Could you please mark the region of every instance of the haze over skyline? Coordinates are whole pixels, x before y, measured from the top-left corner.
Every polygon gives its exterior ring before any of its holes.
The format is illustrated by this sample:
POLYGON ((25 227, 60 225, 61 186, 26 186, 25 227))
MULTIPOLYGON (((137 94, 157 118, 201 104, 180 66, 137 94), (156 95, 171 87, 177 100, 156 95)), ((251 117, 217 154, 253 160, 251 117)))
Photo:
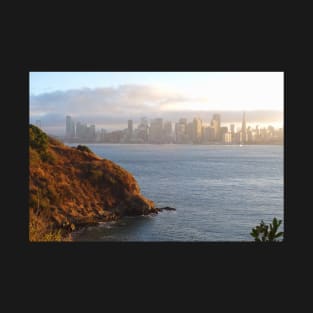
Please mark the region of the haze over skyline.
POLYGON ((284 85, 283 72, 30 72, 30 122, 41 120, 44 129, 48 132, 58 134, 64 134, 65 116, 70 115, 75 119, 83 122, 95 124, 99 127, 109 130, 125 128, 128 119, 133 119, 136 124, 143 115, 149 119, 160 117, 174 122, 182 117, 190 119, 198 115, 205 123, 209 121, 213 113, 222 113, 222 123, 240 123, 243 110, 247 112, 247 124, 262 124, 283 125, 284 93, 284 85))

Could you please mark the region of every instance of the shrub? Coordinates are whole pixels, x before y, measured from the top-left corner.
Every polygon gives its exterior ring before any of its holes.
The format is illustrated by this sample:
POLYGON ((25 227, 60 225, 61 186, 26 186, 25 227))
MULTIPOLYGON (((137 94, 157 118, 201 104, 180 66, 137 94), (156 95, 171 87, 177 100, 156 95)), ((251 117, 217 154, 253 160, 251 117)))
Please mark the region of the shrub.
POLYGON ((33 125, 29 125, 29 139, 30 149, 31 147, 30 152, 31 164, 34 165, 39 162, 38 161, 38 156, 39 156, 42 161, 47 162, 53 164, 55 164, 56 160, 55 155, 52 154, 48 149, 49 137, 37 127, 33 125), (38 154, 39 155, 34 154, 37 152, 38 154), (31 150, 34 149, 33 151, 31 150))
POLYGON ((86 147, 88 146, 83 145, 79 145, 75 148, 78 149, 80 151, 91 153, 94 153, 89 149, 91 148, 86 147))
POLYGON ((42 161, 47 162, 51 164, 56 164, 56 159, 55 155, 50 152, 46 150, 47 151, 44 151, 40 153, 42 161))
POLYGON ((281 225, 282 221, 280 220, 278 221, 275 217, 270 225, 266 225, 262 219, 261 224, 252 229, 252 231, 250 234, 257 242, 261 242, 278 241, 274 239, 276 239, 282 236, 283 236, 283 232, 277 232, 280 225, 281 225))
POLYGON ((33 125, 30 125, 29 128, 29 143, 32 148, 40 152, 42 151, 46 151, 46 150, 48 146, 48 136, 37 127, 33 125))

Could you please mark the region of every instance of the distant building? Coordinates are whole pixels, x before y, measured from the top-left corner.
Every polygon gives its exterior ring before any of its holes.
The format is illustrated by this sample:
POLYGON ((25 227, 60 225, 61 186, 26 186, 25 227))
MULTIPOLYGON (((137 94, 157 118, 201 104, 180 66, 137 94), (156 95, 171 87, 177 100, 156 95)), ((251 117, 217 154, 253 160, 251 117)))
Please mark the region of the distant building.
POLYGON ((180 124, 185 124, 183 125, 187 126, 187 119, 185 118, 180 118, 179 121, 180 124))
POLYGON ((233 144, 235 141, 235 124, 231 124, 230 127, 230 131, 232 139, 233 140, 231 140, 233 144))
POLYGON ((241 143, 246 143, 247 141, 247 136, 246 121, 246 116, 244 111, 243 113, 242 123, 241 134, 241 143))
POLYGON ((223 141, 225 144, 231 144, 233 141, 233 137, 231 132, 226 132, 225 134, 224 132, 223 141))
POLYGON ((247 143, 253 143, 255 140, 255 134, 250 127, 249 127, 247 131, 247 136, 246 140, 247 138, 247 143))
POLYGON ((220 130, 220 136, 223 142, 225 142, 225 134, 228 133, 228 127, 221 127, 220 130))
POLYGON ((88 129, 88 139, 94 141, 96 138, 96 129, 95 125, 90 125, 88 129))
POLYGON ((202 120, 199 118, 194 118, 193 121, 193 128, 192 139, 193 143, 200 143, 202 140, 202 120))
POLYGON ((211 126, 214 130, 214 140, 219 141, 221 140, 220 128, 221 124, 221 119, 220 114, 214 114, 211 121, 211 126))
POLYGON ((71 117, 72 116, 66 116, 66 132, 65 137, 68 139, 73 139, 75 136, 75 124, 71 117))
POLYGON ((105 129, 101 128, 100 133, 100 142, 104 142, 106 138, 106 133, 107 133, 105 129))
POLYGON ((166 121, 164 124, 164 143, 171 143, 173 139, 172 132, 172 122, 170 121, 166 121))
POLYGON ((203 139, 204 143, 206 143, 211 142, 215 140, 215 129, 213 127, 209 126, 204 128, 203 139))
POLYGON ((242 132, 240 131, 236 133, 235 133, 232 143, 237 144, 243 143, 242 142, 242 132))
POLYGON ((76 125, 76 138, 79 138, 80 139, 84 137, 85 135, 84 136, 85 132, 85 128, 84 126, 81 122, 77 122, 76 125))
POLYGON ((187 142, 185 143, 192 143, 193 141, 195 131, 194 128, 194 124, 193 122, 189 122, 188 124, 187 122, 186 132, 187 142))
POLYGON ((146 117, 142 117, 140 123, 135 131, 134 135, 135 139, 136 142, 143 143, 147 143, 148 141, 148 122, 146 117))
POLYGON ((76 125, 76 134, 75 138, 79 140, 83 140, 94 141, 96 140, 96 129, 95 125, 91 125, 89 126, 86 124, 79 122, 77 122, 76 125))
POLYGON ((133 132, 133 121, 132 120, 128 120, 128 133, 130 137, 132 136, 133 132))
POLYGON ((257 124, 255 130, 255 135, 258 136, 260 135, 259 127, 257 124))
POLYGON ((140 124, 148 127, 148 121, 146 117, 142 117, 140 123, 140 124))
POLYGON ((162 143, 163 141, 163 119, 161 118, 158 118, 151 120, 150 126, 149 137, 149 142, 154 143, 162 143))
POLYGON ((185 118, 181 118, 178 123, 175 124, 175 142, 180 144, 185 143, 187 143, 188 139, 187 134, 187 119, 185 118))
POLYGON ((122 139, 124 134, 123 131, 119 130, 117 131, 113 131, 109 133, 106 134, 106 142, 116 143, 120 143, 122 139))
POLYGON ((181 144, 181 143, 185 143, 187 139, 187 123, 185 123, 179 122, 175 124, 175 142, 181 144))

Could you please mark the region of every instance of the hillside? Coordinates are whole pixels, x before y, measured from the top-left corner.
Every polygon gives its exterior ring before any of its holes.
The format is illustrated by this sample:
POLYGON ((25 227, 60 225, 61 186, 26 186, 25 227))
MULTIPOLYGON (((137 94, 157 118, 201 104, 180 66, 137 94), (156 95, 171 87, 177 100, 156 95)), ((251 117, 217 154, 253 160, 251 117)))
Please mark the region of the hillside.
POLYGON ((126 215, 139 215, 153 213, 158 211, 153 202, 141 195, 139 186, 132 174, 110 160, 102 159, 93 153, 85 146, 79 146, 75 148, 69 147, 48 136, 37 127, 30 125, 29 130, 29 233, 31 241, 67 240, 71 231, 86 225, 95 224, 100 221, 114 220, 126 215))

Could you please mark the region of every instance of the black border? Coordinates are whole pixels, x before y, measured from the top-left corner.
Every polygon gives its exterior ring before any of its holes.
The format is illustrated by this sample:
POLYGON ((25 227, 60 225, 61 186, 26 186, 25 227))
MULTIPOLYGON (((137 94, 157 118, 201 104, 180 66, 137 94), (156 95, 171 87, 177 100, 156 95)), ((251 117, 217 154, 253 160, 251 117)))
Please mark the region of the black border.
MULTIPOLYGON (((119 265, 122 269, 126 260, 130 267, 138 268, 139 264, 148 270, 151 264, 157 267, 165 265, 167 262, 174 263, 176 267, 183 263, 187 270, 190 264, 194 268, 205 267, 207 262, 216 266, 226 268, 231 264, 253 270, 257 263, 259 267, 270 265, 269 259, 275 260, 274 264, 286 264, 285 258, 290 250, 298 246, 294 231, 295 222, 294 217, 296 213, 294 209, 289 209, 291 192, 287 184, 287 128, 292 107, 288 106, 288 120, 287 116, 287 88, 288 90, 288 105, 296 94, 289 91, 290 80, 294 84, 297 79, 292 68, 288 66, 276 65, 272 66, 270 61, 267 65, 250 63, 215 65, 210 65, 205 62, 201 65, 186 61, 189 65, 184 67, 179 60, 173 65, 156 64, 152 65, 147 62, 130 62, 131 66, 122 65, 112 61, 111 65, 106 66, 91 64, 83 66, 74 65, 70 62, 65 65, 52 65, 45 62, 18 62, 12 67, 15 75, 11 81, 12 85, 12 105, 8 106, 16 122, 17 131, 12 133, 10 149, 15 152, 10 155, 9 182, 14 194, 10 198, 10 207, 15 208, 9 212, 13 216, 9 219, 14 222, 14 231, 10 230, 10 235, 15 241, 15 245, 10 247, 17 259, 21 257, 29 261, 27 264, 44 269, 45 265, 61 267, 65 261, 64 275, 73 268, 83 268, 87 266, 91 272, 96 268, 101 268, 102 262, 115 268, 119 265), (188 243, 180 242, 166 243, 162 242, 144 243, 138 242, 114 243, 84 242, 62 243, 28 243, 28 210, 25 206, 28 201, 28 144, 29 100, 28 71, 128 71, 134 70, 141 71, 271 71, 285 71, 285 92, 284 123, 285 137, 284 141, 285 175, 285 197, 288 192, 288 206, 285 198, 285 229, 286 234, 283 242, 263 245, 259 245, 252 242, 194 242, 188 243)), ((290 182, 290 167, 288 173, 288 185, 290 182)), ((288 131, 288 142, 291 136, 288 131)), ((12 229, 12 223, 8 226, 12 229)), ((12 121, 8 120, 10 126, 12 121)))
POLYGON ((5 131, 4 141, 7 146, 1 151, 4 158, 3 167, 6 175, 4 192, 5 204, 2 209, 9 217, 2 224, 6 229, 3 240, 6 249, 2 258, 9 261, 3 269, 8 271, 7 289, 12 293, 9 304, 13 306, 26 299, 23 303, 35 309, 52 308, 84 309, 107 308, 109 301, 116 309, 122 303, 130 306, 134 301, 140 307, 139 301, 150 300, 149 305, 164 309, 164 300, 169 300, 165 308, 176 308, 179 303, 194 309, 199 302, 210 309, 228 307, 241 309, 248 306, 250 311, 260 307, 280 308, 286 303, 301 305, 303 296, 298 300, 293 285, 302 295, 302 279, 310 272, 305 270, 310 244, 305 245, 310 226, 305 229, 306 216, 310 210, 310 200, 304 203, 303 196, 305 191, 302 174, 308 171, 300 166, 308 152, 306 147, 309 143, 303 129, 307 106, 310 98, 304 93, 305 89, 310 90, 309 80, 304 79, 309 63, 306 30, 309 26, 305 8, 294 6, 287 6, 267 6, 259 4, 241 7, 237 2, 229 6, 225 4, 220 8, 215 8, 212 3, 208 8, 193 7, 180 4, 171 11, 168 5, 158 12, 159 4, 142 7, 136 12, 120 4, 117 10, 109 8, 109 3, 105 3, 105 9, 86 5, 56 6, 16 7, 11 11, 4 10, 9 18, 5 28, 2 61, 8 69, 3 92, 9 96, 2 108, 6 111, 4 117, 5 131), (28 230, 25 226, 29 211, 23 209, 28 200, 28 97, 27 74, 30 70, 53 71, 115 70, 159 70, 244 71, 249 70, 286 71, 285 103, 288 107, 288 114, 285 118, 285 202, 288 207, 287 241, 280 245, 222 244, 208 247, 200 244, 168 246, 137 245, 103 246, 70 244, 28 245, 24 239, 28 238, 28 230), (298 15, 302 21, 294 20, 298 15))

